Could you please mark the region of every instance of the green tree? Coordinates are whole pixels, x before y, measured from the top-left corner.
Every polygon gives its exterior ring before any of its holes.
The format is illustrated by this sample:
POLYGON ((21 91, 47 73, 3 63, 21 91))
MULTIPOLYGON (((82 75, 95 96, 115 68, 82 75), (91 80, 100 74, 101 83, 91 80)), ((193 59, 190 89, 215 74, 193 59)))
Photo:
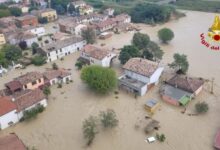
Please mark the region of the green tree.
POLYGON ((161 142, 164 142, 166 138, 164 134, 159 135, 157 132, 156 136, 157 140, 161 142))
POLYGON ((177 53, 175 53, 173 57, 174 59, 174 61, 170 64, 169 65, 170 67, 176 69, 177 71, 177 73, 184 74, 188 71, 189 65, 187 58, 187 56, 183 54, 182 55, 177 53))
POLYGON ((38 47, 39 49, 39 44, 35 42, 34 43, 33 42, 31 46, 32 50, 32 54, 36 54, 37 52, 38 47))
POLYGON ((22 12, 20 8, 16 7, 12 7, 10 8, 9 9, 9 10, 12 15, 17 17, 22 15, 22 12))
POLYGON ((69 14, 73 14, 76 10, 72 3, 71 3, 68 8, 68 12, 69 14))
POLYGON ((161 60, 164 54, 164 53, 156 43, 152 41, 150 41, 147 47, 146 49, 145 47, 145 51, 147 51, 152 54, 153 58, 152 60, 156 61, 161 60))
POLYGON ((121 64, 125 64, 129 59, 135 57, 139 57, 141 56, 140 52, 136 46, 132 45, 128 45, 124 46, 121 50, 121 51, 119 55, 119 59, 121 63, 121 64))
POLYGON ((84 119, 83 126, 83 133, 84 137, 87 141, 87 144, 88 146, 91 145, 95 137, 98 132, 97 127, 97 119, 95 117, 91 116, 87 119, 85 121, 84 119))
POLYGON ((174 38, 174 34, 172 30, 168 28, 164 28, 158 31, 158 36, 160 40, 164 43, 168 43, 167 42, 172 40, 174 38))
POLYGON ((66 5, 65 7, 61 5, 57 5, 56 7, 55 5, 55 9, 59 15, 64 15, 66 11, 65 9, 66 5))
POLYGON ((148 50, 146 48, 143 52, 142 57, 149 60, 153 61, 153 56, 154 58, 153 54, 148 50))
POLYGON ((135 45, 138 49, 144 49, 148 45, 150 41, 150 37, 146 34, 144 34, 139 32, 134 34, 132 42, 134 46, 135 45))
POLYGON ((32 64, 36 65, 37 66, 41 66, 46 63, 46 58, 43 56, 37 55, 33 57, 32 60, 32 64))
POLYGON ((39 17, 38 20, 39 23, 43 24, 47 24, 48 22, 47 18, 45 17, 39 17))
POLYGON ((14 45, 7 44, 3 46, 1 50, 2 51, 4 52, 5 56, 5 58, 9 61, 16 61, 20 58, 22 57, 22 52, 20 48, 14 45))
POLYGON ((88 66, 83 68, 81 74, 81 78, 84 82, 88 84, 89 87, 99 93, 104 94, 114 89, 117 83, 117 79, 115 71, 109 68, 105 68, 100 66, 96 66, 95 65, 91 66, 88 66))
POLYGON ((11 14, 9 10, 7 9, 0 9, 0 18, 5 17, 11 16, 11 14))
POLYGON ((27 49, 27 45, 26 41, 22 41, 20 42, 19 43, 19 47, 23 50, 27 49))
POLYGON ((85 65, 82 61, 78 60, 75 64, 75 66, 79 69, 77 70, 81 70, 83 66, 84 65, 85 65))
POLYGON ((101 111, 100 114, 100 119, 103 127, 106 128, 112 128, 117 126, 119 121, 117 119, 116 112, 115 114, 114 110, 109 109, 106 111, 101 111))
POLYGON ((48 97, 51 93, 51 91, 49 87, 47 86, 43 89, 43 93, 48 97))
POLYGON ((205 102, 198 102, 195 106, 196 112, 200 114, 202 113, 206 113, 209 109, 209 107, 207 103, 205 102))
POLYGON ((96 41, 96 34, 95 30, 91 28, 86 28, 88 29, 82 30, 82 35, 83 39, 85 39, 86 40, 88 44, 94 44, 96 41))

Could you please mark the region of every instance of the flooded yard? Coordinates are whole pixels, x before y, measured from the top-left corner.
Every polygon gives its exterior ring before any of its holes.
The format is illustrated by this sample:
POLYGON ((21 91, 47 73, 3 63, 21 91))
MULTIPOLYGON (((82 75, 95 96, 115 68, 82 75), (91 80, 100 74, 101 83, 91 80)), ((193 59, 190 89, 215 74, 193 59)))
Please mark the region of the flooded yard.
MULTIPOLYGON (((56 61, 59 67, 69 68, 72 69, 72 77, 74 82, 63 86, 60 90, 56 86, 52 87, 52 94, 49 99, 47 109, 34 120, 27 122, 19 123, 16 125, 0 132, 0 136, 7 134, 15 131, 27 146, 33 146, 40 150, 120 150, 150 149, 155 150, 213 150, 213 143, 215 134, 219 127, 220 121, 219 117, 220 111, 220 51, 212 51, 208 49, 200 43, 200 33, 207 33, 208 28, 212 25, 215 14, 198 12, 187 11, 185 18, 154 27, 140 24, 141 32, 149 34, 152 40, 159 43, 157 36, 157 31, 164 27, 171 28, 175 34, 174 40, 168 45, 160 45, 165 53, 162 63, 166 64, 172 62, 172 55, 177 52, 188 55, 190 67, 188 74, 195 76, 203 77, 208 79, 215 78, 214 95, 209 94, 210 83, 206 83, 205 90, 194 100, 188 106, 185 114, 180 113, 184 108, 178 108, 165 103, 161 100, 158 94, 159 86, 155 87, 144 96, 135 99, 134 96, 122 91, 119 92, 118 99, 115 98, 115 94, 111 93, 105 96, 98 96, 87 88, 87 87, 80 79, 80 72, 74 66, 80 52, 64 57, 64 61, 56 61), (99 111, 105 110, 108 108, 114 109, 119 119, 119 126, 112 130, 100 130, 91 147, 86 147, 82 132, 82 121, 92 115, 98 115, 99 111), (152 98, 160 100, 161 108, 156 113, 153 118, 159 121, 161 127, 158 132, 166 134, 166 141, 162 143, 157 142, 150 144, 143 140, 148 136, 155 135, 156 132, 152 134, 146 135, 143 130, 142 126, 144 126, 146 113, 144 106, 145 101, 152 98), (199 116, 189 116, 186 114, 194 112, 194 104, 199 101, 206 101, 210 108, 207 114, 199 116), (141 127, 135 129, 135 124, 141 127)), ((109 39, 104 41, 98 41, 98 46, 102 43, 106 43, 106 47, 113 48, 120 48, 127 44, 130 44, 133 35, 132 31, 131 33, 123 33, 116 35, 109 39)), ((47 68, 51 67, 51 63, 39 68, 31 66, 24 70, 16 70, 5 76, 0 79, 0 89, 7 82, 21 74, 30 71, 43 71, 47 68)), ((117 70, 118 74, 120 73, 118 60, 116 61, 113 68, 117 70)))

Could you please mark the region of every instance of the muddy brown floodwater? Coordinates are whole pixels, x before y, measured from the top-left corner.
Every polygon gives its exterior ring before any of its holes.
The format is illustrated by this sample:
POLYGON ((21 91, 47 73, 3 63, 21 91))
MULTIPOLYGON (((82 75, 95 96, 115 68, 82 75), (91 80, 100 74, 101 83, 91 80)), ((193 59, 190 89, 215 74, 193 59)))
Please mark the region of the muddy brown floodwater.
MULTIPOLYGON (((155 27, 139 24, 141 28, 141 32, 148 33, 153 41, 159 43, 157 36, 157 31, 163 27, 169 27, 175 32, 175 39, 168 45, 162 45, 160 44, 165 53, 164 59, 161 61, 165 64, 171 62, 173 54, 177 52, 188 55, 190 65, 189 74, 195 76, 203 77, 208 79, 215 78, 214 95, 209 94, 210 83, 207 83, 203 92, 187 106, 186 115, 180 112, 184 109, 174 107, 163 102, 158 95, 158 87, 155 87, 144 96, 136 99, 131 95, 120 90, 117 100, 113 93, 106 96, 98 96, 88 89, 84 83, 80 80, 80 73, 74 66, 79 53, 76 53, 66 57, 64 61, 56 61, 59 67, 72 68, 73 83, 65 85, 59 90, 55 85, 52 89, 52 94, 49 99, 49 104, 46 110, 35 119, 29 122, 23 122, 0 132, 0 136, 13 132, 17 133, 27 146, 33 146, 40 150, 134 150, 138 149, 142 150, 146 149, 157 150, 213 150, 213 144, 215 133, 220 127, 220 118, 219 120, 220 109, 220 51, 212 51, 200 44, 200 33, 207 33, 208 28, 212 25, 215 14, 199 12, 187 11, 186 17, 161 25, 155 27), (111 130, 105 130, 101 128, 94 141, 91 147, 86 147, 82 132, 82 121, 92 115, 98 115, 99 111, 108 109, 107 108, 114 109, 117 114, 119 121, 119 126, 111 130), (157 132, 148 135, 144 134, 143 129, 146 121, 144 117, 147 113, 143 107, 145 101, 150 98, 158 99, 161 103, 161 109, 152 117, 160 122, 161 127, 158 132, 166 134, 166 141, 163 143, 156 142, 151 144, 145 142, 144 139, 149 136, 153 135, 157 132), (194 104, 199 101, 206 101, 210 108, 207 114, 199 116, 188 116, 187 113, 194 113, 194 104)), ((112 48, 121 48, 126 44, 130 44, 133 33, 122 33, 124 34, 115 35, 110 39, 97 43, 106 43, 106 46, 112 48)), ((44 71, 45 68, 51 67, 51 63, 39 68, 31 66, 24 70, 17 70, 12 72, 0 79, 0 87, 3 87, 5 83, 9 81, 14 77, 26 72, 35 70, 44 71)), ((118 71, 120 66, 117 60, 114 64, 114 68, 118 71)))

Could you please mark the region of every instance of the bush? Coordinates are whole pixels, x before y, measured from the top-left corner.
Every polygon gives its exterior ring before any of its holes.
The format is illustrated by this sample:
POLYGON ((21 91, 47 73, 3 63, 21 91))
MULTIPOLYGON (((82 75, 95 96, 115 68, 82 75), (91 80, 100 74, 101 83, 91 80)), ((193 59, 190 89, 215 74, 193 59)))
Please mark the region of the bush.
POLYGON ((29 110, 24 111, 23 115, 23 119, 22 117, 21 121, 25 120, 29 120, 37 117, 38 114, 44 111, 45 108, 41 105, 38 106, 29 110))
POLYGON ((158 36, 160 40, 164 43, 166 43, 174 38, 174 34, 172 30, 167 28, 164 28, 158 31, 158 36))
POLYGON ((43 89, 43 93, 48 97, 51 93, 51 91, 49 87, 48 86, 43 89))
POLYGON ((206 113, 209 109, 209 107, 207 103, 205 102, 198 102, 195 106, 196 112, 200 114, 202 113, 206 113))
POLYGON ((84 67, 82 70, 81 75, 81 79, 89 85, 89 87, 99 93, 104 94, 105 94, 110 91, 114 89, 117 83, 117 79, 115 71, 109 68, 105 68, 100 66, 96 66, 94 65, 92 66, 84 67))
POLYGON ((46 58, 42 56, 38 55, 33 58, 32 59, 32 64, 33 64, 37 66, 41 66, 46 63, 46 58))
POLYGON ((78 69, 79 70, 83 69, 81 68, 86 64, 81 61, 77 61, 75 65, 78 69))
POLYGON ((19 47, 23 50, 27 49, 27 45, 26 41, 22 41, 19 43, 19 47))
POLYGON ((164 134, 159 135, 157 132, 156 136, 157 140, 161 142, 164 142, 166 138, 164 134))
POLYGON ((55 63, 53 63, 52 66, 53 70, 58 70, 58 65, 55 63))
POLYGON ((103 127, 106 128, 112 128, 117 126, 118 124, 118 120, 115 118, 117 117, 115 112, 113 110, 109 109, 105 112, 103 111, 100 112, 100 119, 103 127))

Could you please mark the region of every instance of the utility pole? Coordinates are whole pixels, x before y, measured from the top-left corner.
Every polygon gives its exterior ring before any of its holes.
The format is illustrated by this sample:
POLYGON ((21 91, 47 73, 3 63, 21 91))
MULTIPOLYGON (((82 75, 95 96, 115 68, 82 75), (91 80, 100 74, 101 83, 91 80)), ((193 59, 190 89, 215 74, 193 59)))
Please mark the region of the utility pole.
POLYGON ((214 94, 214 82, 215 78, 212 78, 211 83, 211 94, 214 94))

